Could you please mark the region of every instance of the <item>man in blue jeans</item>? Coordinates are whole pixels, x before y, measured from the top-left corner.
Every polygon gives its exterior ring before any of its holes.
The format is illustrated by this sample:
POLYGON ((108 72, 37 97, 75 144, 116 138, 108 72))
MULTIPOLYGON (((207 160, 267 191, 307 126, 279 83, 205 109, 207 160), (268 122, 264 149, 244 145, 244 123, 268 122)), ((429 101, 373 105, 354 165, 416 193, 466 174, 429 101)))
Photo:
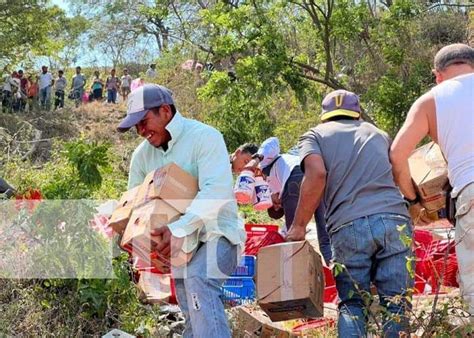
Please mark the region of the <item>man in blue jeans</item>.
POLYGON ((155 249, 161 257, 170 257, 170 253, 182 251, 186 253, 194 252, 192 259, 181 268, 172 268, 172 275, 175 280, 178 303, 186 319, 184 337, 231 337, 221 297, 221 286, 225 280, 235 269, 246 236, 233 193, 232 175, 228 160, 228 154, 222 134, 214 128, 197 121, 183 117, 177 110, 170 90, 165 87, 153 84, 147 84, 132 91, 128 98, 127 115, 118 126, 118 131, 124 132, 134 127, 138 134, 145 140, 134 150, 131 161, 128 185, 129 189, 141 184, 148 173, 173 162, 198 180, 199 191, 183 215, 177 220, 159 228, 151 235, 159 237, 159 242, 155 249))
POLYGON ((286 240, 295 241, 304 239, 306 226, 317 206, 324 200, 327 208, 326 214, 327 228, 330 238, 334 262, 344 266, 342 272, 333 271, 340 299, 338 329, 340 337, 358 337, 367 335, 367 317, 371 282, 377 287, 380 303, 386 310, 383 320, 383 329, 385 337, 399 337, 400 332, 408 332, 408 320, 405 315, 409 303, 408 292, 413 286, 413 279, 407 268, 407 261, 412 255, 410 244, 401 239, 412 237, 412 228, 406 203, 394 183, 389 156, 390 140, 386 134, 372 125, 361 120, 359 98, 355 93, 337 89, 326 96, 322 104, 321 124, 307 132, 300 138, 299 149, 302 170, 305 174, 301 185, 300 198, 292 226, 286 240))

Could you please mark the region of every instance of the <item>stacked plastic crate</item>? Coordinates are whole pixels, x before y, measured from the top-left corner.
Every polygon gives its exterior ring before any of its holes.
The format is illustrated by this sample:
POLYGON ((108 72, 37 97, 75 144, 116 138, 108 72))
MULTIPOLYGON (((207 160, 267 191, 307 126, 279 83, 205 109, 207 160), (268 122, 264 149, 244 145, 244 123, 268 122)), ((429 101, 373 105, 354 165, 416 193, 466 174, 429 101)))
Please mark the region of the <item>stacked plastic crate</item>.
POLYGON ((244 255, 233 273, 224 284, 222 288, 223 298, 224 302, 231 306, 240 305, 253 302, 255 299, 255 284, 253 280, 255 273, 256 256, 244 255))

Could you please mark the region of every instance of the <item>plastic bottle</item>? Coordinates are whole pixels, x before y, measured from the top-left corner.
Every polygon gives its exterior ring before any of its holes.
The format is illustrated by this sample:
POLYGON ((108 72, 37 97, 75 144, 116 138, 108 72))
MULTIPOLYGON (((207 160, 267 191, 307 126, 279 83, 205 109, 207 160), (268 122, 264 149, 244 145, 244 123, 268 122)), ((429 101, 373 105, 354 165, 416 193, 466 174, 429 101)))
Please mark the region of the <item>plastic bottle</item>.
POLYGON ((258 176, 256 177, 255 186, 255 190, 256 202, 254 205, 254 209, 259 211, 268 209, 272 206, 272 202, 270 189, 268 184, 262 176, 258 176))
POLYGON ((248 204, 252 202, 253 197, 255 189, 255 180, 254 173, 248 170, 244 170, 238 177, 235 184, 234 192, 236 199, 239 204, 248 204))

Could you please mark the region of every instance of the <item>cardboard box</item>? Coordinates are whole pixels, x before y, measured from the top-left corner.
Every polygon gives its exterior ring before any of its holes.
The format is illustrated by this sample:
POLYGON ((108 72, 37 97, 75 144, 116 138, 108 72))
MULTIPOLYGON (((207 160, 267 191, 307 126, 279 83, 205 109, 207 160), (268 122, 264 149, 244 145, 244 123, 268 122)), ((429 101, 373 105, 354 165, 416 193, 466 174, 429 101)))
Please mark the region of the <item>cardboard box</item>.
POLYGON ((171 280, 170 275, 166 274, 159 274, 153 273, 146 271, 141 271, 140 276, 137 286, 140 290, 140 298, 144 301, 148 303, 153 304, 165 302, 169 302, 169 298, 170 298, 172 294, 171 285, 171 280))
POLYGON ((447 164, 439 146, 433 142, 429 143, 416 149, 411 155, 409 159, 409 166, 412 179, 422 200, 422 204, 430 213, 441 209, 445 207, 445 188, 448 181, 448 175, 447 164))
POLYGON ((269 338, 289 338, 294 336, 280 323, 273 323, 267 315, 257 307, 250 305, 245 305, 234 308, 236 318, 234 331, 233 333, 233 337, 242 338, 252 338, 256 337, 269 338))
POLYGON ((178 211, 160 199, 155 199, 138 208, 133 210, 132 214, 124 232, 121 243, 122 248, 128 247, 135 251, 145 253, 144 259, 150 256, 152 242, 156 243, 159 239, 151 237, 150 232, 177 220, 181 215, 178 211))
POLYGON ((313 318, 323 316, 323 302, 324 280, 323 267, 321 257, 307 241, 282 243, 261 248, 257 257, 257 299, 260 306, 268 315, 272 321, 280 321, 301 318, 313 318))
POLYGON ((140 188, 136 199, 135 206, 136 207, 152 199, 160 198, 172 206, 181 213, 185 213, 186 209, 195 197, 198 191, 198 183, 196 178, 189 174, 174 163, 172 163, 153 171, 148 174, 140 188))
POLYGON ((136 187, 132 189, 125 192, 120 199, 117 207, 114 211, 109 221, 108 226, 112 228, 118 234, 122 235, 128 222, 131 215, 135 199, 138 193, 139 187, 136 187))

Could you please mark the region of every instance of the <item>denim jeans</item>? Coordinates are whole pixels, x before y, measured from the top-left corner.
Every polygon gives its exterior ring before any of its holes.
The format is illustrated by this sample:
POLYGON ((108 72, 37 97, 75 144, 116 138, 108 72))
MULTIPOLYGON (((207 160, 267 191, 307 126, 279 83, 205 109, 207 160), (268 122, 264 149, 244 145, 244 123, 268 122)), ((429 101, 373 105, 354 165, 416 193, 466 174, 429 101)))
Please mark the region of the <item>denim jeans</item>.
POLYGON ((221 295, 221 286, 227 278, 236 268, 239 254, 239 247, 230 243, 225 237, 220 237, 202 244, 197 251, 192 259, 185 267, 173 268, 172 274, 175 279, 176 292, 179 306, 185 317, 185 330, 183 334, 183 338, 196 337, 231 337, 230 331, 225 313, 221 295))
POLYGON ((376 287, 380 300, 380 304, 395 316, 399 316, 399 320, 391 320, 385 316, 383 322, 384 337, 399 337, 399 333, 408 330, 408 319, 404 316, 406 308, 411 305, 404 296, 400 302, 389 302, 397 295, 405 296, 408 288, 413 288, 413 279, 407 269, 407 259, 413 255, 410 244, 402 242, 402 234, 412 239, 412 228, 411 221, 408 217, 396 214, 382 213, 363 217, 331 229, 329 234, 333 251, 333 261, 342 264, 346 267, 341 273, 335 274, 336 286, 340 298, 339 309, 338 331, 339 337, 365 337, 367 330, 367 300, 364 301, 364 294, 370 294, 370 283, 373 282, 376 287))
POLYGON ((48 87, 42 88, 40 89, 39 93, 41 109, 49 110, 50 109, 51 93, 51 86, 46 86, 48 87))
POLYGON ((83 95, 84 93, 84 88, 82 87, 78 87, 80 88, 74 88, 73 91, 73 98, 74 96, 75 106, 78 107, 82 102, 83 95))
MULTIPOLYGON (((292 171, 285 185, 281 200, 282 206, 284 210, 285 221, 288 231, 294 219, 299 197, 301 183, 304 175, 299 166, 297 166, 292 171)), ((314 214, 320 251, 323 256, 326 263, 328 264, 331 260, 332 255, 329 235, 326 230, 325 213, 325 208, 324 201, 321 200, 321 202, 314 214)))
POLYGON ((117 95, 117 90, 115 89, 108 89, 107 92, 107 102, 110 103, 116 103, 117 95))
POLYGON ((102 96, 103 92, 102 88, 96 88, 98 89, 94 89, 92 93, 93 93, 93 100, 100 101, 102 100, 102 96))

